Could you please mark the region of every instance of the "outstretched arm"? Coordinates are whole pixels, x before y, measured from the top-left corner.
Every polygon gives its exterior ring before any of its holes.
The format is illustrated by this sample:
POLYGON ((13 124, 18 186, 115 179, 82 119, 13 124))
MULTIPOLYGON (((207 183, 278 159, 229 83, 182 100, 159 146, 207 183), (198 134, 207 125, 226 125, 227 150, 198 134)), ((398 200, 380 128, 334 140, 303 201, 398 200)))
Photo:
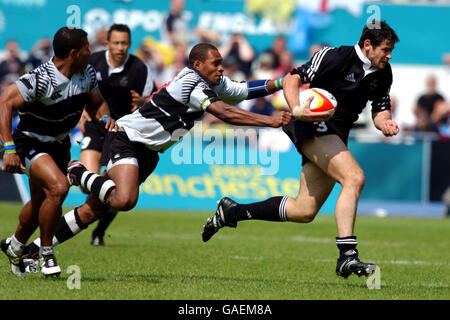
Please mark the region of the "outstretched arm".
POLYGON ((257 126, 278 127, 288 124, 291 119, 291 114, 287 112, 283 111, 276 113, 275 112, 272 116, 268 116, 254 113, 238 108, 234 106, 228 105, 223 102, 219 100, 210 104, 206 111, 226 122, 235 125, 257 126))
POLYGON ((247 82, 247 86, 248 92, 247 100, 261 97, 269 95, 283 88, 283 77, 275 80, 252 80, 247 82))

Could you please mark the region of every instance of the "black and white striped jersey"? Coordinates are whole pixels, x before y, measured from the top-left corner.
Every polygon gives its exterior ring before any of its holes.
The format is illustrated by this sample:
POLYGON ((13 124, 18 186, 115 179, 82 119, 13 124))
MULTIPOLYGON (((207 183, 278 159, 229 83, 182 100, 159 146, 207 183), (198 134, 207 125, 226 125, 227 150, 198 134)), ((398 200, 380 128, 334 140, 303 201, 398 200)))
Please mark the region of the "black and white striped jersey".
POLYGON ((79 120, 84 107, 87 102, 89 97, 98 87, 94 68, 89 65, 82 71, 75 74, 69 79, 60 72, 53 63, 51 58, 51 60, 26 74, 20 77, 16 82, 19 91, 26 103, 19 111, 20 121, 15 129, 28 136, 35 138, 43 142, 51 142, 60 141, 69 135, 71 131, 75 128, 79 120))
POLYGON ((338 107, 332 119, 351 124, 357 120, 359 115, 365 107, 368 101, 372 101, 372 111, 376 112, 390 109, 390 100, 389 93, 392 82, 392 72, 391 67, 388 62, 384 69, 376 69, 372 67, 370 61, 363 54, 358 45, 353 46, 342 46, 338 48, 325 47, 313 55, 310 61, 291 71, 291 74, 299 74, 303 83, 310 83, 310 87, 322 88, 332 93, 336 98, 338 102, 338 107))
POLYGON ((103 97, 107 103, 110 110, 111 118, 117 119, 127 114, 129 114, 132 108, 132 99, 130 90, 133 90, 143 97, 148 97, 156 88, 149 68, 137 57, 131 54, 128 56, 123 65, 113 69, 108 62, 108 50, 92 53, 88 62, 95 68, 100 91, 103 97))
POLYGON ((146 104, 131 114, 118 119, 117 124, 124 130, 131 141, 143 143, 153 150, 162 152, 178 141, 185 133, 193 127, 194 121, 200 118, 211 103, 221 100, 229 104, 235 104, 247 98, 248 94, 247 84, 233 81, 224 75, 217 86, 211 86, 193 69, 186 67, 178 73, 174 79, 154 93, 146 104))

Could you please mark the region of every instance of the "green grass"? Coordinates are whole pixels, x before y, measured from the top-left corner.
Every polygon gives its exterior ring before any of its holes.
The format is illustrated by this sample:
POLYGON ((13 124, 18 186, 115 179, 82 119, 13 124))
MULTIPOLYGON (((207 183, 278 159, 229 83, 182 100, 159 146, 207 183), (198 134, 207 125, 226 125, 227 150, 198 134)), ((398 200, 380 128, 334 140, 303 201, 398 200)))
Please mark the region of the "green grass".
MULTIPOLYGON (((55 248, 63 272, 58 279, 46 279, 40 274, 29 274, 24 280, 10 274, 8 260, 3 256, 0 260, 0 299, 86 299, 217 300, 238 300, 362 299, 400 299, 407 300, 450 299, 450 219, 378 218, 363 216, 358 217, 355 232, 359 241, 360 259, 377 263, 381 270, 381 289, 368 290, 365 277, 352 276, 346 280, 337 277, 334 272, 337 254, 334 238, 336 234, 334 216, 319 216, 311 224, 275 223, 256 221, 240 222, 237 229, 224 228, 207 243, 201 241, 201 228, 210 212, 167 212, 134 210, 128 213, 120 213, 107 232, 106 247, 101 248, 89 246, 92 226, 73 239, 55 248), (81 268, 81 289, 68 290, 67 281, 70 276, 66 271, 71 264, 81 268)), ((17 214, 21 208, 20 204, 0 203, 0 237, 5 238, 13 233, 17 225, 17 214)))

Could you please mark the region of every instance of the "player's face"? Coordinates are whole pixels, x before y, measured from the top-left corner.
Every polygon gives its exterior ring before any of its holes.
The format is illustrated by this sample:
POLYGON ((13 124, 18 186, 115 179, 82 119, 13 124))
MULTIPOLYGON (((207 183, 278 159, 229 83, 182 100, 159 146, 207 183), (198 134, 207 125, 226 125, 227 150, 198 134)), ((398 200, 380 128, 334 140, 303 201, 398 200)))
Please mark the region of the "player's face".
POLYGON ((393 44, 386 40, 385 40, 378 46, 374 47, 370 44, 367 48, 367 56, 368 58, 371 62, 372 66, 378 69, 382 69, 386 66, 388 62, 392 57, 392 52, 394 48, 393 44))
POLYGON ((127 32, 123 32, 115 30, 111 32, 109 40, 107 42, 107 46, 110 52, 110 56, 114 62, 120 65, 124 62, 126 58, 131 44, 129 36, 127 32))
POLYGON ((74 63, 78 70, 83 70, 88 65, 90 53, 89 47, 89 43, 86 38, 85 40, 84 38, 82 47, 74 52, 74 63))
POLYGON ((204 62, 198 61, 197 69, 200 74, 209 82, 214 85, 218 85, 220 82, 223 75, 224 70, 222 65, 223 61, 222 57, 217 50, 210 49, 208 52, 207 57, 204 62))

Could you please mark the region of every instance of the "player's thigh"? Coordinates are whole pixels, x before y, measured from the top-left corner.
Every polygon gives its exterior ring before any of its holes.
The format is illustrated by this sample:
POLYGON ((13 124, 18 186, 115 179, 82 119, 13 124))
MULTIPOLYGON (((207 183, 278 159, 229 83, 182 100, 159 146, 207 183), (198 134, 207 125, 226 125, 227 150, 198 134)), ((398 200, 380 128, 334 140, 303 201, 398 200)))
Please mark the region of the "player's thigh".
POLYGON ((88 170, 97 173, 99 173, 100 169, 101 165, 100 167, 101 152, 100 152, 96 150, 87 149, 80 152, 80 160, 88 170))
POLYGON ((309 161, 303 165, 300 177, 300 181, 299 192, 295 200, 294 205, 295 207, 288 211, 294 212, 301 216, 309 216, 313 217, 319 210, 329 195, 335 184, 334 180, 314 163, 309 161))
POLYGON ((50 155, 44 153, 35 158, 31 164, 29 171, 29 177, 31 182, 36 186, 40 187, 48 194, 56 195, 61 196, 66 194, 69 188, 69 184, 66 177, 50 155))
POLYGON ((126 199, 130 201, 137 201, 139 193, 139 167, 134 164, 125 163, 121 164, 118 164, 108 168, 107 174, 114 182, 116 186, 115 196, 125 200, 126 199))
POLYGON ((354 179, 363 177, 363 172, 356 160, 341 139, 336 135, 326 135, 302 142, 302 150, 309 160, 315 163, 319 168, 333 179, 341 184, 350 179, 354 179))

